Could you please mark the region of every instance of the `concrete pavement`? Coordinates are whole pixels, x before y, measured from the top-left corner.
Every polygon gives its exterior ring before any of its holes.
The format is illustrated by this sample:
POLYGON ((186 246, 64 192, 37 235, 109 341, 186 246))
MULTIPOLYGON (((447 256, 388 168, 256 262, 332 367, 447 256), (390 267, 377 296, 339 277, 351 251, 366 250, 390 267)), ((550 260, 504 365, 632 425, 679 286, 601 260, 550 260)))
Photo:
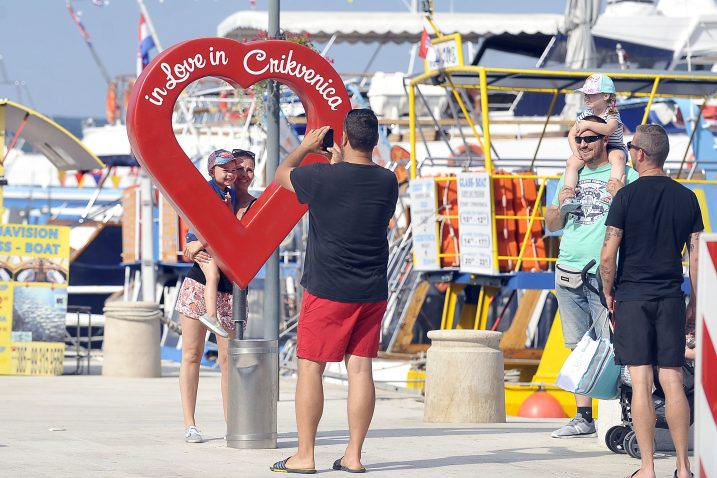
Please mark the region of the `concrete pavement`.
MULTIPOLYGON (((162 379, 119 379, 96 376, 26 377, 0 377, 0 475, 10 477, 264 477, 281 476, 268 471, 269 465, 292 454, 297 442, 294 420, 293 379, 282 379, 278 416, 279 450, 238 450, 226 448, 223 438, 225 431, 217 371, 202 371, 198 400, 197 421, 208 441, 201 444, 184 444, 176 365, 164 364, 162 379)), ((466 477, 489 476, 514 477, 623 477, 639 467, 638 461, 627 456, 613 454, 595 439, 557 440, 549 436, 562 422, 557 420, 530 420, 509 418, 509 423, 480 425, 427 424, 422 422, 423 405, 420 397, 409 392, 379 391, 373 426, 365 443, 364 463, 372 476, 399 477, 466 477)), ((317 441, 317 467, 322 476, 347 476, 342 472, 330 471, 332 462, 341 456, 347 441, 345 386, 326 384, 326 405, 317 441)), ((657 477, 671 477, 675 462, 672 456, 662 455, 656 459, 657 477)))

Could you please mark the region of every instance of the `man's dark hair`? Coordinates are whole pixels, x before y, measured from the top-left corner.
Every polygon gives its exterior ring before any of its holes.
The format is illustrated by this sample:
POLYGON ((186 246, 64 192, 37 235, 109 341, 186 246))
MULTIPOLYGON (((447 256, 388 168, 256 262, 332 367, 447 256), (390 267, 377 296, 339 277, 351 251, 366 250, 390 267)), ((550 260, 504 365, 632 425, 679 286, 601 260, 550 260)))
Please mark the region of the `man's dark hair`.
POLYGON ((607 124, 607 121, 600 117, 595 115, 589 115, 585 117, 580 121, 586 121, 607 124))
POLYGON ((369 109, 352 109, 347 115, 344 121, 344 131, 346 132, 349 143, 352 148, 359 151, 367 153, 371 153, 376 145, 379 137, 378 128, 378 120, 374 112, 369 109))
POLYGON ((634 146, 641 148, 654 165, 662 167, 665 162, 669 152, 669 140, 666 132, 662 126, 654 124, 647 124, 636 127, 639 134, 639 144, 634 144, 634 146))

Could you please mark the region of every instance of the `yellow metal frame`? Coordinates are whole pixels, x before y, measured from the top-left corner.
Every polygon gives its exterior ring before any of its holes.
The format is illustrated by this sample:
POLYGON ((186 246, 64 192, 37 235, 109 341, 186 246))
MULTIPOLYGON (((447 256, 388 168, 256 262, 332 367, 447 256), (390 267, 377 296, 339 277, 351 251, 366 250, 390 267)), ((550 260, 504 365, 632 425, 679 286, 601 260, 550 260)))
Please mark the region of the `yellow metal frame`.
MULTIPOLYGON (((440 70, 428 71, 412 79, 408 86, 409 94, 409 118, 411 153, 411 179, 415 178, 417 173, 416 160, 416 141, 415 130, 416 124, 415 89, 419 84, 430 83, 433 78, 441 75, 442 79, 440 86, 454 90, 454 94, 465 116, 465 105, 455 90, 459 88, 480 90, 483 137, 482 146, 485 157, 485 166, 488 173, 493 173, 492 153, 490 135, 490 123, 488 109, 488 91, 535 92, 551 93, 555 96, 561 93, 573 93, 574 89, 565 89, 488 85, 488 73, 501 73, 511 75, 528 75, 542 77, 560 76, 564 78, 586 78, 591 72, 549 70, 519 69, 474 66, 452 66, 440 70), (461 84, 453 74, 473 74, 478 76, 479 84, 461 84)), ((658 90, 660 83, 665 80, 683 80, 687 77, 682 74, 668 74, 617 72, 611 72, 610 76, 614 79, 652 80, 653 84, 650 92, 617 91, 618 94, 625 94, 635 97, 649 98, 642 124, 646 122, 650 109, 655 98, 695 98, 695 95, 682 95, 670 93, 661 94, 658 90)), ((689 75, 688 80, 697 82, 704 81, 715 81, 715 76, 699 75, 689 75)), ((439 35, 439 39, 444 37, 432 21, 428 18, 434 30, 439 35)), ((480 136, 472 125, 474 133, 480 142, 480 136)))
MULTIPOLYGON (((531 234, 532 227, 536 220, 545 220, 541 214, 543 197, 545 193, 548 180, 558 179, 559 176, 536 175, 531 173, 514 175, 495 174, 492 156, 488 91, 536 92, 551 93, 553 97, 550 106, 551 114, 560 93, 574 93, 573 89, 561 88, 507 87, 488 84, 488 76, 491 72, 512 75, 530 75, 534 77, 555 77, 582 79, 591 73, 582 71, 568 71, 500 68, 475 66, 454 66, 435 71, 428 71, 412 79, 408 85, 410 142, 411 163, 410 168, 411 180, 417 177, 417 163, 415 90, 420 84, 431 83, 440 75, 440 86, 451 89, 454 97, 480 145, 485 156, 485 168, 488 172, 491 180, 491 211, 493 226, 493 266, 497 271, 501 260, 517 260, 514 271, 520 270, 531 234), (496 215, 492 180, 500 178, 521 179, 534 179, 540 181, 539 190, 530 216, 506 215, 496 215), (518 256, 502 256, 498 254, 498 244, 496 226, 496 219, 512 219, 529 220, 528 229, 522 240, 518 256), (482 133, 482 138, 466 107, 462 97, 458 92, 458 88, 471 89, 480 89, 482 133), (478 83, 462 84, 454 74, 472 74, 478 77, 478 83)), ((633 97, 647 97, 648 101, 642 121, 645 124, 655 98, 695 98, 695 95, 683 95, 659 92, 659 85, 666 80, 688 80, 698 82, 715 82, 715 76, 699 75, 640 73, 628 72, 614 72, 609 75, 615 79, 652 80, 651 92, 630 92, 618 91, 617 94, 628 94, 633 97)), ((717 184, 716 180, 677 180, 681 182, 696 184, 717 184)), ((449 37, 441 33, 428 16, 429 23, 440 39, 449 37)), ((553 263, 557 258, 537 258, 530 258, 553 263)), ((542 134, 532 160, 537 157, 542 139, 542 134)), ((543 135, 550 120, 550 114, 543 125, 543 135)), ((449 255, 439 253, 439 257, 449 255)))
POLYGON ((454 321, 456 308, 459 294, 466 286, 465 284, 458 284, 451 282, 445 293, 444 304, 441 326, 441 330, 449 330, 454 328, 454 321))

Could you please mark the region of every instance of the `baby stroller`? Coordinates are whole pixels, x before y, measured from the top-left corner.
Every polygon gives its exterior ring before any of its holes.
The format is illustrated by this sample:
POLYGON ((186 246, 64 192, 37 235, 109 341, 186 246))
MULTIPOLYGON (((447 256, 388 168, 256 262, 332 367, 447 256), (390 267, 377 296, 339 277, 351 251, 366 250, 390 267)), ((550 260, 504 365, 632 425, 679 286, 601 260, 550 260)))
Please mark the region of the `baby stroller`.
MULTIPOLYGON (((623 367, 620 377, 620 394, 619 401, 621 409, 622 424, 610 428, 606 433, 605 440, 607 447, 615 453, 626 453, 635 458, 640 458, 640 452, 635 431, 632 424, 631 408, 632 390, 630 377, 627 367, 623 367)), ((665 395, 659 383, 656 369, 655 371, 654 388, 652 398, 656 416, 656 429, 668 429, 665 413, 665 395)), ((687 397, 690 409, 690 421, 692 425, 694 418, 694 363, 687 360, 683 366, 683 377, 685 393, 687 397)), ((603 306, 607 308, 602 288, 602 283, 598 272, 597 289, 588 281, 587 274, 590 268, 595 264, 593 259, 582 271, 583 284, 594 293, 598 295, 603 306)), ((613 316, 609 316, 610 322, 613 316)))
MULTIPOLYGON (((635 458, 640 458, 640 453, 635 432, 632 425, 631 406, 632 391, 630 378, 627 369, 623 368, 621 375, 620 396, 619 400, 621 408, 622 425, 613 426, 606 432, 605 441, 608 448, 615 453, 626 453, 635 458)), ((665 397, 658 380, 657 374, 655 374, 655 388, 652 397, 656 418, 656 429, 668 429, 667 421, 665 415, 665 397)), ((690 409, 690 422, 692 425, 694 418, 694 364, 687 360, 683 366, 684 387, 690 409)))

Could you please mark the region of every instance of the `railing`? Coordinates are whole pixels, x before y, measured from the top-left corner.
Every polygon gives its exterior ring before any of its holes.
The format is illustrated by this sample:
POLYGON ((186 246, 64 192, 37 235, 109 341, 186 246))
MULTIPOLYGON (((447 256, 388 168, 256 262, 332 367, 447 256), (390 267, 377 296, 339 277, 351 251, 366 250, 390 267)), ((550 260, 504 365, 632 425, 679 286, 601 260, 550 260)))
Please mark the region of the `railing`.
MULTIPOLYGON (((493 219, 493 226, 492 239, 496 244, 498 240, 498 231, 495 224, 495 220, 517 220, 528 221, 525 234, 518 238, 519 251, 518 256, 494 254, 494 266, 497 270, 500 261, 516 261, 513 271, 518 272, 525 259, 525 255, 530 239, 534 236, 532 229, 536 221, 544 221, 545 217, 538 212, 543 210, 543 198, 545 197, 548 181, 557 180, 560 176, 552 175, 518 174, 494 174, 490 176, 491 182, 496 179, 540 180, 540 184, 535 200, 529 203, 527 209, 531 211, 530 215, 506 214, 494 214, 493 219)), ((459 219, 458 208, 455 213, 446 214, 440 212, 446 207, 440 205, 436 221, 459 219)), ((460 244, 458 244, 455 252, 438 252, 439 259, 448 257, 455 258, 460 258, 460 244)), ((535 254, 537 256, 528 258, 531 260, 549 262, 555 262, 558 258, 535 254)), ((456 181, 456 176, 442 176, 434 178, 436 182, 449 182, 456 181)), ((495 193, 491 187, 491 202, 495 202, 495 193)), ((439 244, 443 239, 439 238, 439 244)))
MULTIPOLYGON (((530 215, 508 214, 493 214, 493 224, 492 241, 498 241, 499 230, 496 226, 496 220, 507 220, 528 221, 525 233, 518 236, 519 250, 518 255, 494 255, 494 267, 498 270, 498 264, 502 261, 515 261, 512 272, 520 271, 522 265, 526 260, 553 263, 557 261, 557 257, 552 257, 546 250, 545 254, 526 257, 526 253, 531 237, 535 237, 532 231, 535 221, 543 221, 543 227, 545 231, 545 217, 542 213, 543 209, 549 205, 550 198, 546 198, 548 182, 558 180, 559 175, 515 174, 490 174, 491 185, 495 179, 522 180, 532 180, 539 181, 535 200, 530 202, 526 208, 530 211, 530 215)), ((436 218, 437 222, 459 218, 459 205, 449 214, 444 213, 447 206, 440 204, 440 197, 436 218)), ((677 179, 678 182, 687 185, 705 185, 717 187, 717 180, 701 180, 695 179, 687 180, 677 179)), ((456 258, 456 262, 460 262, 460 240, 454 252, 438 252, 438 258, 456 258)), ((457 176, 436 176, 434 179, 436 183, 445 182, 452 182, 457 180, 457 176)), ((709 215, 708 204, 701 204, 704 214, 709 215)), ((491 188, 491 201, 495 204, 495 190, 491 188)), ((442 243, 442 236, 438 238, 438 244, 442 243)), ((460 228, 457 235, 460 236, 460 228)))

